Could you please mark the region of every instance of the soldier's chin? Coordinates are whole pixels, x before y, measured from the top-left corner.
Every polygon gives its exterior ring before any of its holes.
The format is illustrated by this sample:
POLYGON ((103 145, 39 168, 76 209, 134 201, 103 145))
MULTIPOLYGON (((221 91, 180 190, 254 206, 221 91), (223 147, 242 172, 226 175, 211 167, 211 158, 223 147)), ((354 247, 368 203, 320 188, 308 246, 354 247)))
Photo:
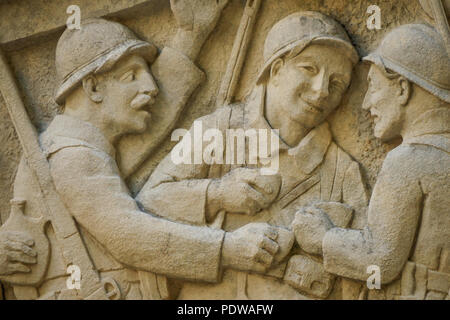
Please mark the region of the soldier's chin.
POLYGON ((149 128, 151 119, 151 115, 149 112, 143 111, 141 116, 140 114, 140 116, 139 120, 136 121, 135 132, 136 134, 140 134, 145 132, 149 128))
POLYGON ((322 122, 323 122, 322 117, 320 114, 316 114, 310 113, 301 109, 293 116, 291 116, 291 119, 306 128, 311 129, 315 127, 322 122))
POLYGON ((395 138, 396 138, 397 135, 395 134, 394 130, 390 130, 390 128, 381 127, 377 124, 374 129, 374 136, 379 139, 383 141, 383 142, 387 142, 395 138))
POLYGON ((374 136, 379 139, 383 140, 384 132, 384 130, 377 124, 375 124, 374 131, 374 136))

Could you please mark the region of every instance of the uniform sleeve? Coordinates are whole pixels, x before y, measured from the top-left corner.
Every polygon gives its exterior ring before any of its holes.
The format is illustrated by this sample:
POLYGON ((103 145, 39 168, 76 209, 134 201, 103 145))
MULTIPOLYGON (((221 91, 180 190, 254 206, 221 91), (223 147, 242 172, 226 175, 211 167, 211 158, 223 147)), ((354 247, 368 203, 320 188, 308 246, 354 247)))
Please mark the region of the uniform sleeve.
POLYGON ((120 161, 119 168, 125 178, 135 171, 150 154, 152 150, 162 142, 172 130, 189 98, 195 90, 205 78, 204 72, 199 69, 191 60, 181 53, 166 46, 150 68, 160 90, 155 103, 152 107, 152 119, 147 132, 140 135, 132 135, 122 138, 119 144, 118 149, 120 157, 120 161))
MULTIPOLYGON (((202 159, 195 164, 195 145, 201 144, 200 155, 203 155, 202 151, 204 151, 207 144, 202 138, 204 132, 211 128, 218 129, 222 132, 228 125, 230 109, 226 107, 217 110, 216 112, 196 120, 191 128, 180 141, 155 169, 148 181, 139 193, 136 198, 142 207, 147 211, 174 221, 180 221, 196 225, 205 225, 206 221, 206 213, 207 191, 209 185, 212 180, 208 178, 211 165, 202 159), (181 151, 180 150, 187 153, 191 163, 179 163, 172 158, 172 153, 181 151)), ((223 146, 225 146, 223 133, 221 136, 223 146)))
POLYGON ((345 277, 362 280, 368 280, 367 267, 372 265, 379 266, 381 273, 381 283, 388 283, 394 280, 400 273, 410 254, 420 216, 422 199, 423 196, 412 153, 409 148, 399 147, 399 150, 394 150, 386 159, 374 189, 368 210, 368 225, 362 230, 357 230, 334 228, 327 232, 323 240, 322 247, 325 267, 327 271, 345 277))
POLYGON ((125 265, 135 269, 148 271, 176 278, 189 280, 214 282, 218 280, 222 243, 224 235, 223 231, 185 225, 168 221, 140 211, 135 201, 130 195, 126 186, 120 176, 115 160, 104 153, 87 147, 68 147, 57 152, 50 157, 51 172, 56 186, 65 204, 79 225, 87 231, 104 246, 112 256, 125 265))
POLYGON ((343 198, 343 202, 351 206, 354 210, 354 215, 352 223, 352 228, 357 229, 362 229, 367 223, 367 215, 368 197, 366 188, 363 181, 359 165, 359 164, 353 160, 346 171, 343 184, 343 189, 342 194, 343 198))

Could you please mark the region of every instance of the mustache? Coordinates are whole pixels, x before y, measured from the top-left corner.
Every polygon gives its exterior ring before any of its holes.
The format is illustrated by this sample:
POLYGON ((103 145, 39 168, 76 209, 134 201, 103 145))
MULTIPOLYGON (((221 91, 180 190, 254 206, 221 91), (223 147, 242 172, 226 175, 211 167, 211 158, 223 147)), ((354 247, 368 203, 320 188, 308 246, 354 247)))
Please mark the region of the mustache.
POLYGON ((137 110, 138 110, 144 107, 144 106, 148 106, 154 104, 155 100, 155 97, 145 94, 138 94, 131 102, 131 108, 137 110))
POLYGON ((325 102, 320 99, 311 99, 308 97, 304 97, 300 96, 301 101, 311 108, 315 109, 316 111, 320 113, 324 112, 324 107, 323 109, 322 104, 325 102))

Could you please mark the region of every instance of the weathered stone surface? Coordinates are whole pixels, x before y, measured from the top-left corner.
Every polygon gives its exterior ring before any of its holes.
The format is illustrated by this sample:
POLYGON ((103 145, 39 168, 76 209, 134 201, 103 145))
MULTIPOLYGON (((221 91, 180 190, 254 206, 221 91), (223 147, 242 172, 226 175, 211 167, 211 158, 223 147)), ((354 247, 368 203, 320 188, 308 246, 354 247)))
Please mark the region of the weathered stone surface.
POLYGON ((75 3, 70 1, 45 1, 41 0, 35 1, 13 1, 5 0, 0 5, 0 27, 3 31, 0 37, 0 42, 7 47, 12 48, 20 46, 24 46, 31 43, 35 43, 44 37, 47 37, 64 28, 67 20, 67 14, 65 9, 72 5, 77 5, 83 8, 83 18, 117 15, 123 14, 128 11, 141 9, 143 4, 148 3, 148 0, 124 0, 107 2, 85 1, 79 1, 75 3))
POLYGON ((0 226, 0 280, 5 287, 5 299, 349 299, 449 299, 450 267, 450 202, 450 117, 450 35, 448 23, 449 0, 394 1, 232 0, 195 0, 119 1, 3 1, 0 5, 0 42, 3 55, 0 67, 0 226), (66 29, 67 7, 75 3, 81 10, 81 30, 66 29), (381 29, 368 29, 368 6, 376 4, 381 12, 381 29), (373 267, 379 271, 381 288, 373 289, 366 282, 373 267), (68 284, 78 271, 82 273, 81 290, 68 284), (247 136, 236 150, 233 138, 239 132, 247 136))

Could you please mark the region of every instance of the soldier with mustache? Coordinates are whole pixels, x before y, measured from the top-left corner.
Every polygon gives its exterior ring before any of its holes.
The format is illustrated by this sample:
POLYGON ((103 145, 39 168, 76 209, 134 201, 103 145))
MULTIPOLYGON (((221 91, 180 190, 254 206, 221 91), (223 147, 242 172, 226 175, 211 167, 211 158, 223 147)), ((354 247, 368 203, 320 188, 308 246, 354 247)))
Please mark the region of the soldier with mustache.
MULTIPOLYGON (((121 138, 128 134, 139 134, 151 129, 149 109, 161 104, 168 108, 180 109, 203 78, 203 74, 193 62, 203 43, 214 28, 226 1, 177 0, 171 3, 175 15, 181 26, 171 45, 157 55, 157 49, 152 43, 140 40, 126 26, 102 19, 90 19, 83 22, 80 30, 66 30, 58 42, 56 52, 56 69, 60 84, 56 93, 56 100, 63 108, 40 137, 40 145, 48 160, 53 181, 61 199, 75 221, 92 263, 102 279, 113 279, 108 284, 113 287, 111 299, 147 299, 170 298, 170 293, 162 291, 163 278, 154 275, 165 275, 186 280, 212 282, 218 282, 222 268, 235 268, 256 271, 265 266, 258 256, 272 257, 278 249, 276 229, 266 224, 253 225, 230 233, 172 222, 142 211, 130 193, 118 169, 116 147, 121 138), (201 10, 184 10, 191 6, 198 9, 201 3, 201 10)), ((43 279, 35 286, 24 287, 15 283, 14 292, 17 299, 81 299, 76 290, 67 285, 67 273, 62 245, 55 236, 52 224, 45 230, 51 246, 48 268, 43 279)), ((38 218, 45 208, 36 191, 39 186, 24 157, 19 166, 14 186, 14 195, 17 205, 22 207, 26 216, 38 218)), ((31 246, 30 239, 15 237, 31 246)), ((15 272, 30 272, 23 267, 15 272)), ((24 263, 34 263, 31 256, 24 263)))

